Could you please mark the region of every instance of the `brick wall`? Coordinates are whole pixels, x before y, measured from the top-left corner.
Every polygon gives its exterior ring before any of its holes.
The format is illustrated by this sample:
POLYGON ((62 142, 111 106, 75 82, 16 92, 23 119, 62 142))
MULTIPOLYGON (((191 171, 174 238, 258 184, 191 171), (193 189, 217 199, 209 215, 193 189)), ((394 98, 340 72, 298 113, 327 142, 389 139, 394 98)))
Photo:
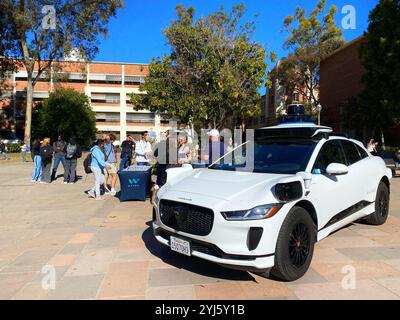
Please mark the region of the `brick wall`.
POLYGON ((321 114, 321 123, 332 127, 336 131, 342 131, 341 124, 341 120, 340 105, 351 97, 356 96, 362 91, 363 87, 361 80, 365 70, 361 63, 358 54, 359 45, 364 41, 364 38, 358 38, 333 54, 321 63, 320 78, 320 100, 323 107, 321 114))

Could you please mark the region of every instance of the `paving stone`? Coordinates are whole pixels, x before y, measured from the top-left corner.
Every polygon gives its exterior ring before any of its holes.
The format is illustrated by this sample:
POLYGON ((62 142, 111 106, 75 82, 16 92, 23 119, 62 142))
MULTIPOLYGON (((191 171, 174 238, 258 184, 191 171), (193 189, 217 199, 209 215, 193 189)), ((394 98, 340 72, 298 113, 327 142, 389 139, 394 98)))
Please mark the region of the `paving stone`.
POLYGON ((75 235, 74 235, 68 243, 70 244, 74 244, 87 243, 92 239, 94 234, 92 233, 80 233, 75 235))
POLYGON ((56 289, 49 292, 46 298, 53 300, 72 300, 91 299, 95 299, 96 295, 103 280, 104 275, 88 275, 84 276, 63 277, 57 284, 56 289))
POLYGON ((335 282, 312 284, 293 285, 289 284, 288 285, 299 299, 306 300, 330 300, 334 299, 343 300, 378 300, 385 299, 395 300, 399 299, 399 296, 377 283, 371 280, 361 280, 356 282, 355 289, 344 289, 341 282, 335 282))
POLYGON ((192 300, 196 299, 195 289, 193 285, 183 286, 161 287, 152 287, 147 289, 145 298, 149 300, 192 300))
POLYGON ((374 247, 368 248, 369 247, 365 247, 363 248, 341 248, 337 249, 337 251, 352 259, 356 261, 369 260, 384 260, 385 256, 381 253, 382 248, 378 247, 374 247))
POLYGON ((221 283, 216 283, 197 285, 195 287, 196 294, 198 299, 203 300, 242 300, 246 298, 245 293, 239 283, 235 282, 225 282, 221 283))
POLYGON ((107 298, 123 296, 145 295, 146 290, 148 286, 148 262, 127 262, 123 263, 112 263, 101 287, 97 298, 107 298))
POLYGON ((0 299, 10 299, 29 282, 36 276, 37 272, 20 272, 18 273, 0 273, 0 299))

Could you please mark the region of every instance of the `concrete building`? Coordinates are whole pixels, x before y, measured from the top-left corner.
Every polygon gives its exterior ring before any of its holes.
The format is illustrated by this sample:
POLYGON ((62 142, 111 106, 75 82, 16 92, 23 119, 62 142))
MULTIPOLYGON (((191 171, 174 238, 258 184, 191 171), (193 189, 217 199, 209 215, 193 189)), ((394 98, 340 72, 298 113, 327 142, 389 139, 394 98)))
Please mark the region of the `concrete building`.
MULTIPOLYGON (((33 96, 34 104, 48 97, 50 92, 59 87, 66 88, 71 88, 87 95, 90 99, 92 108, 96 114, 96 125, 99 132, 110 132, 115 134, 118 140, 123 141, 128 133, 139 138, 140 132, 147 130, 158 136, 160 132, 169 129, 169 123, 159 115, 145 110, 135 111, 129 101, 129 93, 139 93, 139 86, 144 82, 148 72, 148 64, 106 62, 63 61, 55 63, 50 75, 42 74, 35 86, 33 96)), ((20 133, 23 129, 26 94, 26 84, 27 74, 25 70, 21 69, 9 75, 9 90, 8 95, 0 105, 7 117, 2 121, 4 129, 13 129, 20 133), (10 113, 15 113, 16 124, 10 118, 10 113)))

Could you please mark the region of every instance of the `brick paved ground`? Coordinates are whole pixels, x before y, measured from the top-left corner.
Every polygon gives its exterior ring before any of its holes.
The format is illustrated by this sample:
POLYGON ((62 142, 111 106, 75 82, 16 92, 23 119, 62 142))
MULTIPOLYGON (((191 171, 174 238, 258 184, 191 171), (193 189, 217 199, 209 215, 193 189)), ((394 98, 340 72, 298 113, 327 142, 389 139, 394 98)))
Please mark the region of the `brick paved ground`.
POLYGON ((147 202, 131 202, 119 203, 117 197, 98 202, 88 199, 84 193, 91 185, 93 176, 74 185, 62 185, 61 179, 50 185, 32 184, 30 178, 32 164, 0 162, 0 299, 329 299, 400 299, 400 179, 393 179, 392 185, 391 215, 386 225, 377 227, 359 224, 350 225, 317 244, 312 265, 306 276, 296 282, 284 283, 260 277, 255 274, 227 269, 195 258, 190 258, 171 252, 168 248, 160 247, 153 238, 149 223, 151 219, 151 205, 147 202), (43 289, 43 283, 47 285, 48 273, 41 274, 47 264, 55 267, 56 289, 43 289), (356 272, 356 285, 354 290, 343 289, 342 280, 348 270, 356 272))

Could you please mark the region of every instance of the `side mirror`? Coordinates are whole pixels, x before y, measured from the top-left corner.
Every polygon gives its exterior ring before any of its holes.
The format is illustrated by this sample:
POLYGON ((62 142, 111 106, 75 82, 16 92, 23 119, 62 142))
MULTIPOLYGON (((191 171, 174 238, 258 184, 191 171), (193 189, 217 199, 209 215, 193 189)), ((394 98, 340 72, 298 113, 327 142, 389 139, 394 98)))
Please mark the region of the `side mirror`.
POLYGON ((329 164, 326 170, 326 173, 329 175, 344 175, 348 173, 348 168, 346 165, 337 163, 333 163, 329 164))

